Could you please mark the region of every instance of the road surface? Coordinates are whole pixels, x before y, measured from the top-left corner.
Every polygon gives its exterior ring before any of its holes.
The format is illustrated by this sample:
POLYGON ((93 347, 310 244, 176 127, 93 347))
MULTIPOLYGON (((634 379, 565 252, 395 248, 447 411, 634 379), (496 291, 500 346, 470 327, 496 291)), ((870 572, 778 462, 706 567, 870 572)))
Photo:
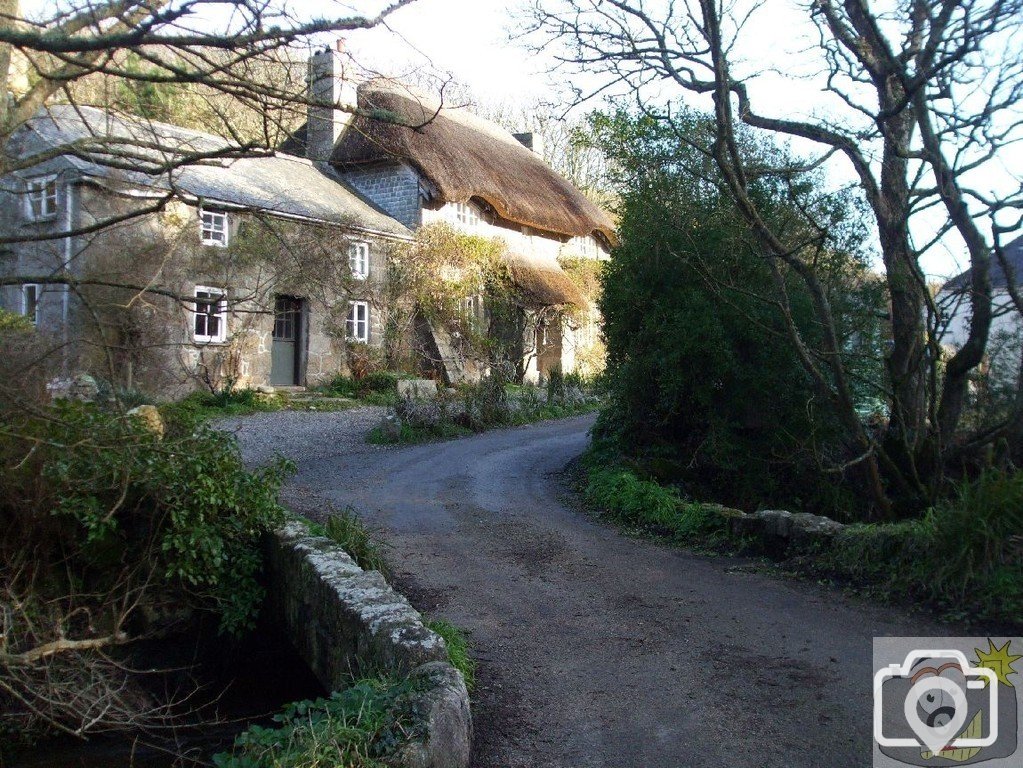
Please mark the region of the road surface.
POLYGON ((429 616, 445 618, 468 631, 480 665, 473 700, 476 740, 473 764, 479 768, 678 768, 689 766, 850 768, 870 765, 871 640, 874 635, 942 635, 942 628, 899 611, 845 598, 835 590, 773 574, 748 559, 702 556, 629 537, 589 517, 575 502, 561 470, 585 449, 591 416, 485 433, 471 438, 405 448, 381 448, 362 444, 360 436, 339 437, 337 419, 355 418, 359 431, 372 419, 352 414, 264 414, 239 423, 243 450, 256 456, 270 438, 298 462, 298 474, 286 490, 285 499, 305 515, 319 517, 328 503, 353 505, 388 544, 398 586, 429 616))

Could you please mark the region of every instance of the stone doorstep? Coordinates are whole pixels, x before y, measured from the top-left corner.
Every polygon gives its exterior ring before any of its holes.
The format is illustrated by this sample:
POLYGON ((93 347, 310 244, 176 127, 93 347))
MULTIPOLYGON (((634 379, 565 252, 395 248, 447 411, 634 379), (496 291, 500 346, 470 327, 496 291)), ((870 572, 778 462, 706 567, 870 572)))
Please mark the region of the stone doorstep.
POLYGON ((469 699, 463 677, 447 660, 447 648, 442 638, 427 628, 405 597, 391 588, 379 572, 362 570, 343 549, 324 537, 311 535, 304 523, 292 519, 268 539, 268 569, 278 592, 267 604, 278 612, 299 653, 328 688, 337 674, 352 667, 351 656, 358 655, 382 666, 428 680, 428 687, 414 699, 413 707, 425 729, 425 737, 402 747, 394 765, 406 768, 467 768, 471 749, 472 727, 469 699))

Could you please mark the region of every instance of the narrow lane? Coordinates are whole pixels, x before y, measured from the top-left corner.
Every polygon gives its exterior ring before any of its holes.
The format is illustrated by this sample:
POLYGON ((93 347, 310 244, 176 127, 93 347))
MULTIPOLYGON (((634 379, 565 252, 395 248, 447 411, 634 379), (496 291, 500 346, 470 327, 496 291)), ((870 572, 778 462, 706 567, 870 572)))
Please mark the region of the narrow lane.
POLYGON ((300 469, 285 495, 304 514, 318 516, 325 500, 358 508, 389 545, 398 580, 421 609, 454 622, 469 631, 481 662, 479 687, 474 697, 477 768, 603 767, 617 768, 869 766, 870 658, 873 635, 941 635, 941 628, 897 611, 848 600, 835 590, 760 572, 746 559, 695 555, 627 537, 589 518, 573 504, 559 471, 585 448, 590 416, 483 434, 463 440, 398 449, 347 446, 333 454, 321 443, 315 451, 290 450, 300 469))

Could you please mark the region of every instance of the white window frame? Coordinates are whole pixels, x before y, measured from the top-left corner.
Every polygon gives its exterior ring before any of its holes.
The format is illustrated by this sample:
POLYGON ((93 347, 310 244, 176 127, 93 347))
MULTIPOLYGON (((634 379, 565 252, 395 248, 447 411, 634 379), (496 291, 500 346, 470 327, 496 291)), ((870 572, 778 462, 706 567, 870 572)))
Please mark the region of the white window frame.
POLYGON ((370 307, 368 302, 364 301, 350 301, 348 314, 346 320, 346 335, 348 340, 368 344, 369 340, 370 324, 370 307), (362 315, 361 319, 357 316, 361 313, 362 315))
POLYGON ((455 223, 470 227, 477 227, 480 223, 480 217, 479 213, 471 203, 467 202, 453 203, 452 215, 455 223))
POLYGON ((192 325, 191 323, 193 341, 201 343, 221 343, 226 341, 228 313, 227 304, 227 293, 223 289, 205 286, 196 286, 194 292, 195 300, 191 314, 192 325), (200 315, 208 317, 216 317, 219 321, 216 334, 209 334, 208 319, 206 323, 206 333, 200 333, 197 328, 197 321, 200 315), (199 312, 201 298, 203 306, 211 305, 213 297, 217 298, 214 312, 199 312))
POLYGON ((59 187, 56 174, 34 177, 26 180, 25 216, 28 221, 45 221, 55 219, 59 212, 59 187))
POLYGON ((370 250, 368 242, 353 242, 349 244, 349 265, 353 278, 359 280, 365 280, 369 277, 370 271, 370 250))
POLYGON ((596 240, 593 236, 580 236, 576 238, 576 249, 578 254, 586 258, 597 259, 600 253, 596 240))
POLYGON ((40 316, 40 301, 42 293, 41 285, 32 283, 24 283, 21 287, 21 315, 28 317, 34 326, 38 327, 40 316), (31 306, 29 296, 30 292, 32 295, 31 306))
POLYGON ((228 247, 230 236, 228 212, 216 210, 200 210, 200 241, 202 245, 217 247, 228 247))

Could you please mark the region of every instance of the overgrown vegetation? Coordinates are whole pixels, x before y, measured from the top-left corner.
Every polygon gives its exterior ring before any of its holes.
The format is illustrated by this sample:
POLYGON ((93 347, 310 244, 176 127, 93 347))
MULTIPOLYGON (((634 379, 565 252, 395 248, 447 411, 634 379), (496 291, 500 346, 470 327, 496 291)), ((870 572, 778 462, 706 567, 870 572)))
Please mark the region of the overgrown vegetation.
POLYGON ((436 397, 423 399, 409 398, 400 399, 382 425, 373 429, 368 436, 369 441, 380 444, 395 443, 408 444, 463 436, 497 427, 525 424, 543 420, 562 418, 594 411, 599 407, 600 399, 593 384, 577 376, 562 376, 559 370, 549 377, 545 386, 511 385, 499 369, 493 369, 477 383, 460 385, 454 393, 440 392, 436 397))
POLYGON ((382 546, 374 540, 370 531, 352 506, 347 506, 339 511, 329 513, 323 524, 308 520, 309 529, 313 534, 327 537, 343 548, 363 570, 377 570, 387 577, 389 570, 382 546))
POLYGON ((626 468, 592 466, 588 469, 585 497, 588 504, 614 522, 628 528, 667 538, 677 543, 705 547, 718 547, 726 542, 727 528, 723 520, 703 504, 684 500, 676 489, 664 487, 651 480, 642 479, 626 468))
POLYGON ((397 402, 397 383, 403 374, 387 371, 368 371, 360 379, 353 376, 338 375, 327 384, 317 388, 317 391, 329 396, 344 397, 360 400, 370 405, 390 406, 397 402))
POLYGON ((121 649, 146 639, 181 632, 205 612, 216 615, 222 632, 239 633, 252 625, 264 592, 257 579, 261 561, 257 538, 283 521, 276 493, 293 467, 282 460, 251 473, 244 468, 234 438, 187 420, 169 420, 162 438, 134 418, 90 404, 61 401, 34 414, 4 413, 8 427, 0 438, 0 509, 4 523, 0 536, 0 596, 4 625, 0 643, 0 699, 4 731, 26 737, 49 729, 78 735, 97 730, 145 727, 170 716, 166 704, 136 693, 129 666, 124 664, 121 649))
MULTIPOLYGON (((891 601, 911 600, 939 611, 950 620, 1023 627, 1023 492, 1023 475, 990 471, 959 486, 955 495, 929 510, 920 519, 890 523, 848 525, 827 544, 808 551, 791 552, 785 566, 806 574, 832 579, 891 601)), ((586 472, 584 493, 588 505, 619 525, 688 546, 749 553, 761 553, 763 542, 734 536, 720 507, 687 500, 676 488, 666 487, 623 466, 607 466, 604 458, 591 453, 584 462, 586 472)))
POLYGON ((236 738, 233 750, 215 755, 212 763, 219 768, 321 768, 328 766, 339 768, 385 768, 393 763, 387 760, 404 744, 417 735, 417 721, 412 710, 412 699, 417 690, 416 681, 385 675, 360 678, 329 697, 292 703, 273 719, 278 725, 271 727, 252 725, 236 738))
POLYGON ((460 628, 443 619, 435 619, 427 622, 425 626, 442 637, 446 644, 450 663, 462 674, 467 690, 471 693, 475 686, 476 661, 470 654, 468 638, 460 628))
POLYGON ((941 502, 918 519, 890 524, 852 524, 837 536, 834 546, 806 563, 819 571, 850 580, 853 584, 869 586, 885 595, 900 598, 907 597, 939 607, 951 619, 1023 626, 1023 475, 989 470, 973 481, 961 483, 953 496, 941 502))
MULTIPOLYGON (((603 273, 602 308, 608 355, 607 402, 595 432, 600 441, 647 465, 659 480, 680 484, 691 497, 744 506, 767 503, 817 510, 861 512, 867 504, 855 494, 862 481, 855 462, 845 473, 828 470, 854 457, 838 415, 786 343, 789 322, 808 340, 818 340, 822 331, 813 317, 813 298, 791 270, 773 271, 760 254, 760 244, 743 222, 708 157, 678 137, 678 124, 694 135, 706 129, 706 118, 680 112, 674 127, 624 114, 594 118, 594 138, 615 163, 614 179, 624 190, 620 212, 622 244, 603 273)), ((837 319, 842 348, 864 382, 876 383, 881 374, 879 357, 872 357, 880 343, 881 292, 867 271, 863 228, 850 201, 819 194, 810 183, 793 190, 782 177, 765 175, 752 180, 761 208, 775 226, 812 235, 800 208, 809 208, 829 222, 817 256, 819 276, 837 319)), ((742 151, 767 163, 776 160, 781 151, 743 136, 742 151)))

